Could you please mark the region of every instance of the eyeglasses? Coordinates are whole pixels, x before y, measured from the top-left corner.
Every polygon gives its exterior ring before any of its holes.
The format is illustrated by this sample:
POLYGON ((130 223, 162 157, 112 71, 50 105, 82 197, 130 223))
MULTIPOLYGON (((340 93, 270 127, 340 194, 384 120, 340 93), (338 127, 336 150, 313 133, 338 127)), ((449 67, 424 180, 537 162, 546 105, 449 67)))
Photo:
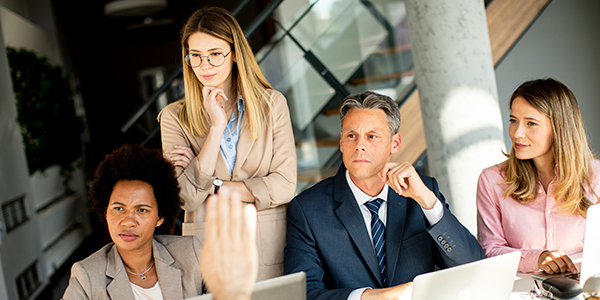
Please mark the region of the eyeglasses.
POLYGON ((537 281, 534 280, 535 285, 533 286, 532 290, 529 291, 529 294, 532 299, 550 299, 550 300, 554 299, 554 297, 553 293, 549 291, 544 289, 543 287, 540 288, 537 282, 537 281))
POLYGON ((199 54, 195 53, 188 54, 184 58, 186 64, 193 68, 200 66, 204 57, 206 57, 209 64, 214 67, 218 67, 224 64, 226 58, 232 51, 231 49, 226 55, 221 52, 213 52, 207 55, 203 56, 199 54))

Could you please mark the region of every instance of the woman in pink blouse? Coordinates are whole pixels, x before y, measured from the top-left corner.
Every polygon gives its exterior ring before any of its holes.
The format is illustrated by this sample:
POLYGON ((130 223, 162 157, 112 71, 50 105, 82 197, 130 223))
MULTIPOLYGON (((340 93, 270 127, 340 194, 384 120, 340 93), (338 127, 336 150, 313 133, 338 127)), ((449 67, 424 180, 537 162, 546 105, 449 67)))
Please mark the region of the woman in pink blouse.
POLYGON ((541 79, 526 82, 517 88, 510 99, 510 117, 509 134, 513 144, 505 162, 485 169, 480 176, 477 189, 478 227, 478 239, 488 257, 519 250, 522 256, 519 269, 522 273, 542 270, 550 274, 577 271, 568 255, 582 251, 587 208, 599 202, 596 191, 600 191, 600 182, 596 176, 600 171, 600 162, 595 160, 589 147, 578 104, 574 95, 564 84, 553 79, 541 79))

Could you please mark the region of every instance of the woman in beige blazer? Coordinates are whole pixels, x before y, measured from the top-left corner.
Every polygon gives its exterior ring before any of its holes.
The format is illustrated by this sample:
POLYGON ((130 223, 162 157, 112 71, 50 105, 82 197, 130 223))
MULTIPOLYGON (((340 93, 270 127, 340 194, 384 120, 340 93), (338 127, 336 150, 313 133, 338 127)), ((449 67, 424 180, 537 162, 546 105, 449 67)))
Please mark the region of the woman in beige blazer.
POLYGON ((163 153, 175 165, 184 205, 185 215, 182 235, 196 235, 202 243, 204 239, 204 215, 206 197, 215 192, 215 185, 221 185, 242 195, 242 201, 255 204, 258 211, 259 280, 275 277, 283 274, 283 253, 286 235, 286 212, 287 204, 295 194, 297 170, 295 147, 288 106, 283 95, 272 88, 261 73, 250 48, 237 21, 224 9, 213 7, 199 10, 190 17, 182 31, 182 47, 184 66, 185 97, 162 110, 160 116, 163 153))
POLYGON ((178 185, 173 165, 164 158, 161 151, 140 146, 125 145, 106 157, 99 166, 90 190, 91 207, 107 225, 113 243, 108 244, 87 258, 73 265, 69 284, 63 296, 64 300, 93 299, 138 300, 142 299, 165 300, 179 300, 202 294, 203 275, 206 286, 216 300, 236 299, 249 300, 258 269, 256 238, 256 209, 251 205, 242 205, 238 195, 225 189, 217 197, 213 196, 208 200, 207 219, 207 240, 201 251, 198 239, 193 236, 178 236, 154 235, 157 226, 167 230, 182 209, 178 185))
POLYGON ((91 208, 107 226, 112 242, 87 258, 73 265, 68 286, 63 296, 64 300, 85 299, 183 299, 202 294, 202 280, 199 269, 200 242, 194 237, 168 236, 154 236, 155 228, 171 226, 181 210, 178 185, 172 164, 164 158, 161 151, 140 146, 125 145, 107 156, 98 167, 89 192, 91 208))

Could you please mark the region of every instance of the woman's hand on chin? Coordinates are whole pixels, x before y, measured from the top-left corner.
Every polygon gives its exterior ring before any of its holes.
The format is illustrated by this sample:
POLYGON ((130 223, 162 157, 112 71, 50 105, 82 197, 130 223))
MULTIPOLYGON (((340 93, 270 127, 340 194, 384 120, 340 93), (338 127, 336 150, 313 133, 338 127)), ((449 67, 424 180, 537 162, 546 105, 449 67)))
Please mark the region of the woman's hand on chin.
POLYGON ((203 103, 210 117, 211 125, 216 126, 226 126, 228 121, 226 113, 224 109, 221 105, 219 99, 220 98, 226 101, 228 101, 227 97, 222 89, 214 87, 204 86, 202 90, 203 96, 203 103))

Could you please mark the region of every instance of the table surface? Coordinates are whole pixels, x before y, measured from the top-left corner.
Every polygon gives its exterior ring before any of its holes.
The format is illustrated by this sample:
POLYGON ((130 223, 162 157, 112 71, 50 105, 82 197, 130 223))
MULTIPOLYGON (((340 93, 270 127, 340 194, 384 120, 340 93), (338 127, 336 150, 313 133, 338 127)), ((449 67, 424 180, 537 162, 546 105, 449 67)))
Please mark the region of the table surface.
MULTIPOLYGON (((528 299, 532 299, 529 294, 529 291, 532 290, 535 285, 534 280, 538 280, 538 284, 541 288, 541 280, 535 279, 531 273, 524 273, 518 272, 516 276, 514 281, 513 290, 511 294, 510 300, 528 299)), ((570 255, 571 259, 580 271, 581 266, 582 254, 578 253, 576 254, 570 255)), ((563 300, 582 300, 584 299, 582 295, 572 298, 563 300)))
MULTIPOLYGON (((537 280, 533 278, 531 274, 525 274, 519 272, 515 278, 515 280, 512 293, 511 294, 510 300, 528 299, 532 299, 528 293, 534 286, 534 280, 537 280)), ((573 298, 565 299, 563 300, 582 300, 584 299, 582 295, 573 298)), ((541 281, 538 280, 538 284, 541 287, 541 281)))

